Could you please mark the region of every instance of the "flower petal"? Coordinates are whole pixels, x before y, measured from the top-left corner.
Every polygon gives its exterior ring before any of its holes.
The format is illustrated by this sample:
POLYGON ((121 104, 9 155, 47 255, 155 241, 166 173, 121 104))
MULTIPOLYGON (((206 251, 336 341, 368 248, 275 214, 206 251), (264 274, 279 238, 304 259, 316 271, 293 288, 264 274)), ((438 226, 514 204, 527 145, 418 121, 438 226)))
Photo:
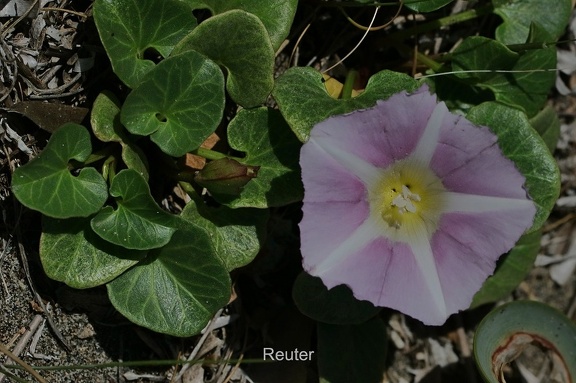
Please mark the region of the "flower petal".
POLYGON ((430 95, 427 86, 423 86, 414 93, 401 92, 392 96, 388 100, 378 101, 375 107, 363 110, 356 111, 346 115, 334 116, 318 124, 312 129, 310 137, 324 148, 336 148, 343 152, 351 154, 379 168, 385 168, 397 160, 405 158, 413 151, 416 146, 429 118, 436 106, 436 99, 430 95))
POLYGON ((432 238, 432 246, 449 313, 468 308, 475 293, 479 290, 486 278, 494 272, 499 257, 513 248, 517 240, 530 224, 533 211, 531 217, 527 217, 526 209, 505 210, 482 213, 446 213, 441 219, 439 228, 432 238))
POLYGON ((305 145, 307 149, 312 146, 316 146, 316 150, 323 151, 343 167, 348 170, 358 178, 365 184, 370 185, 377 183, 379 176, 379 169, 371 164, 366 162, 362 159, 337 147, 334 147, 312 137, 305 145))
POLYGON ((328 288, 344 283, 349 286, 357 299, 370 301, 377 306, 390 307, 420 320, 427 324, 436 325, 442 324, 446 319, 447 313, 438 306, 438 301, 430 290, 422 269, 419 265, 410 246, 403 243, 395 243, 383 237, 378 237, 348 257, 324 274, 312 274, 320 277, 328 288))
MULTIPOLYGON (((447 310, 447 307, 437 268, 434 254, 430 243, 427 237, 421 234, 412 240, 409 245, 414 255, 421 276, 423 277, 427 291, 431 298, 427 300, 435 306, 427 310, 424 316, 420 314, 411 314, 407 311, 403 311, 410 315, 415 315, 416 318, 421 320, 425 324, 439 325, 445 322, 450 314, 447 310), (433 318, 441 319, 437 322, 434 322, 433 318)), ((420 310, 420 304, 418 307, 408 308, 413 312, 418 312, 414 310, 420 310)))
POLYGON ((523 187, 525 180, 524 176, 517 170, 513 162, 503 155, 497 143, 497 136, 486 127, 478 127, 467 120, 458 116, 451 115, 455 122, 445 126, 441 132, 437 146, 430 165, 432 169, 442 181, 444 186, 449 190, 462 193, 526 199, 526 193, 523 187))
POLYGON ((415 159, 423 165, 428 166, 432 158, 438 144, 438 139, 442 130, 445 126, 450 125, 455 122, 455 116, 449 113, 449 112, 444 102, 440 102, 435 107, 430 117, 427 122, 424 132, 420 138, 412 156, 415 159))
POLYGON ((339 202, 343 201, 350 202, 355 202, 366 199, 366 188, 359 178, 344 167, 325 151, 318 148, 314 141, 308 141, 301 149, 300 161, 302 170, 302 178, 305 189, 305 193, 304 202, 331 201, 339 202))
POLYGON ((442 193, 444 198, 443 212, 459 212, 478 213, 494 211, 515 210, 522 211, 525 215, 524 221, 526 225, 532 222, 536 211, 534 203, 526 198, 510 198, 458 193, 446 191, 442 193))
POLYGON ((353 236, 367 219, 369 215, 368 203, 364 201, 357 202, 336 202, 314 203, 305 203, 303 207, 303 218, 299 225, 301 236, 301 250, 304 257, 303 263, 306 270, 312 270, 320 267, 327 268, 321 264, 326 261, 331 262, 335 260, 329 258, 344 246, 345 241, 352 242, 348 239, 353 236))
POLYGON ((485 127, 477 127, 463 117, 453 114, 423 86, 414 94, 401 92, 369 109, 331 118, 315 126, 301 152, 301 162, 305 193, 301 231, 301 245, 304 269, 313 275, 320 277, 328 288, 343 284, 348 285, 356 298, 399 310, 427 324, 440 325, 453 313, 467 308, 484 281, 493 272, 500 255, 510 250, 518 239, 531 224, 536 210, 523 187, 525 179, 512 162, 503 155, 497 143, 497 136, 485 127), (435 181, 425 181, 406 172, 407 161, 413 161, 417 168, 423 168, 435 181))

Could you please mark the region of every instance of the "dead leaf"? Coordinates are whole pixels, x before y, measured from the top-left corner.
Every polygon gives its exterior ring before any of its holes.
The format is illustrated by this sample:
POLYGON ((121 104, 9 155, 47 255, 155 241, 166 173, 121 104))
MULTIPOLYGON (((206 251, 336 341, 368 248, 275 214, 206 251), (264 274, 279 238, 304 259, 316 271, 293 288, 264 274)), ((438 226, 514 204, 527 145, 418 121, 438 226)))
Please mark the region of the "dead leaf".
POLYGON ((51 133, 55 131, 62 125, 69 122, 81 123, 89 112, 88 108, 79 107, 56 103, 51 103, 40 101, 24 101, 16 104, 9 108, 1 109, 10 113, 15 113, 26 117, 35 123, 38 127, 51 133))

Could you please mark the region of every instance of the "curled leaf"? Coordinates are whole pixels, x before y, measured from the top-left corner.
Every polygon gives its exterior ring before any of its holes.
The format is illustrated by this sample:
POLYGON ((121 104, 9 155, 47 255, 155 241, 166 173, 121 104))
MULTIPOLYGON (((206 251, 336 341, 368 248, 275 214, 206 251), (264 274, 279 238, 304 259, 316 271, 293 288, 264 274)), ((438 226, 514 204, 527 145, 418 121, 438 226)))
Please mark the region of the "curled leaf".
POLYGON ((576 378, 576 325, 560 312, 542 303, 531 301, 516 301, 505 305, 498 307, 485 317, 478 327, 474 339, 474 355, 479 369, 487 383, 505 383, 503 372, 504 366, 518 357, 527 346, 535 344, 550 352, 556 367, 566 383, 574 383, 576 378))

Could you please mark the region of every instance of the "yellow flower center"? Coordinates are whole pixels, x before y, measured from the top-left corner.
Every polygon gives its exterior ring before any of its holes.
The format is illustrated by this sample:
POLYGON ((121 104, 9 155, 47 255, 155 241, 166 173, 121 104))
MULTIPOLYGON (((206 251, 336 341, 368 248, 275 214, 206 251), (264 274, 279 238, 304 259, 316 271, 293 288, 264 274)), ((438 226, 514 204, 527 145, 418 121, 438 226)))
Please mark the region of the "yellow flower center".
POLYGON ((371 214, 375 220, 380 222, 383 230, 388 238, 398 241, 408 242, 413 235, 424 235, 429 239, 436 229, 442 210, 443 193, 445 189, 440 180, 428 167, 423 166, 408 158, 400 161, 385 170, 378 181, 369 192, 371 214))

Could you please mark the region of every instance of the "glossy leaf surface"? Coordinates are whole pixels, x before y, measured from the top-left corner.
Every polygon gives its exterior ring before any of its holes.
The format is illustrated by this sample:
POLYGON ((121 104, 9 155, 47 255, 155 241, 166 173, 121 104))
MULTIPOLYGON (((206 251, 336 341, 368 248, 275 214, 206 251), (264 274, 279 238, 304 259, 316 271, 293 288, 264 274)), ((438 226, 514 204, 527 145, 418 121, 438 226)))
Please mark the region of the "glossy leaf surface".
POLYGON ((175 0, 97 0, 94 4, 94 18, 100 37, 112 64, 114 71, 122 81, 132 88, 138 86, 147 72, 156 66, 153 61, 146 58, 145 53, 151 49, 162 57, 167 57, 178 42, 197 25, 190 6, 181 1, 175 0))
POLYGON ((211 10, 213 14, 218 14, 235 9, 240 9, 255 15, 259 18, 266 28, 274 49, 277 49, 288 35, 296 10, 298 4, 298 0, 270 0, 266 1, 258 0, 185 0, 195 8, 207 8, 211 10))
POLYGON ((232 99, 245 108, 254 107, 263 103, 272 90, 273 85, 274 59, 274 51, 266 29, 258 17, 242 10, 232 10, 212 17, 202 23, 182 40, 174 50, 174 54, 192 50, 198 51, 218 64, 226 68, 228 72, 226 87, 232 99))
POLYGON ((209 207, 201 202, 190 201, 186 206, 181 214, 182 218, 205 232, 205 236, 210 239, 215 249, 215 253, 229 271, 236 269, 249 263, 254 259, 264 242, 268 217, 268 210, 263 209, 245 208, 233 209, 223 206, 216 208, 209 207))
POLYGON ((42 228, 43 232, 40 241, 40 258, 45 272, 52 279, 63 282, 74 288, 88 288, 98 286, 110 281, 135 264, 147 254, 145 252, 130 250, 110 243, 104 240, 92 231, 89 218, 54 219, 44 216, 42 222, 42 228))
POLYGON ((180 223, 178 217, 170 214, 163 210, 156 204, 151 195, 147 184, 143 177, 133 170, 125 169, 118 173, 114 178, 110 187, 110 194, 116 198, 117 209, 107 206, 103 209, 91 220, 91 228, 100 236, 111 243, 131 249, 145 250, 159 247, 167 244, 180 223))
POLYGON ((190 51, 179 55, 173 56, 163 61, 147 74, 141 85, 129 94, 121 110, 121 121, 131 133, 138 135, 147 135, 166 153, 176 157, 198 148, 209 135, 214 132, 222 117, 224 106, 224 78, 221 70, 215 63, 196 52, 190 51))
POLYGON ((147 258, 108 284, 108 294, 114 307, 131 321, 155 331, 181 337, 191 336, 200 332, 218 309, 225 305, 229 300, 231 284, 229 274, 214 253, 214 249, 202 231, 179 231, 174 234, 169 244, 161 248, 150 251, 147 258))

